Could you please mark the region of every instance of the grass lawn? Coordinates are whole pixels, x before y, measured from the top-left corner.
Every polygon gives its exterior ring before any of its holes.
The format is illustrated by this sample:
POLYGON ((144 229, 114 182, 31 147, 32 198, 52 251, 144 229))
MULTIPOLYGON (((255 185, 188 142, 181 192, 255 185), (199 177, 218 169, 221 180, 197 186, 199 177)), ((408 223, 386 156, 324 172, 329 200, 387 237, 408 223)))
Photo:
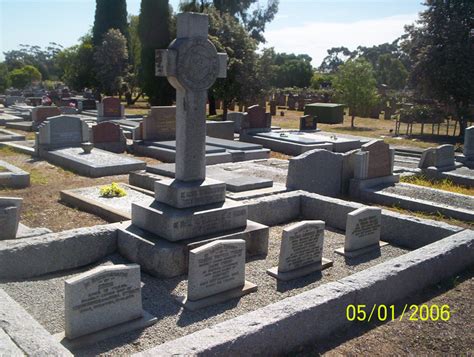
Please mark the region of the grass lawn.
POLYGON ((467 195, 474 196, 474 188, 455 184, 451 180, 447 179, 441 180, 434 180, 430 179, 423 175, 415 175, 411 176, 404 176, 400 177, 400 181, 403 182, 421 186, 448 191, 455 193, 467 195))

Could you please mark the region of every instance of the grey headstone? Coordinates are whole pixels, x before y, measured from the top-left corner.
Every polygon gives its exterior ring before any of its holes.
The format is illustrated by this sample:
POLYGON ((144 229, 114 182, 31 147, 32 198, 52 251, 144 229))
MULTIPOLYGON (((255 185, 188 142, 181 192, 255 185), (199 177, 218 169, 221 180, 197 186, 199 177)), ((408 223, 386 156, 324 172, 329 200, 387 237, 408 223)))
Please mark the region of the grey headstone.
POLYGON ((139 318, 143 315, 141 291, 140 266, 136 264, 102 266, 65 281, 65 334, 68 339, 72 339, 101 330, 128 321, 139 318))
POLYGON ((346 236, 344 248, 344 251, 352 251, 368 247, 374 245, 378 245, 380 241, 381 223, 381 209, 376 207, 363 207, 351 212, 347 215, 346 230, 346 236))
POLYGON ((64 115, 59 115, 61 116, 52 117, 43 122, 39 128, 38 143, 41 146, 54 148, 69 147, 77 147, 83 142, 89 141, 89 129, 86 123, 82 121, 79 117, 64 115))
POLYGON ((290 189, 303 190, 330 196, 338 196, 341 192, 341 179, 344 155, 320 149, 315 149, 302 154, 297 157, 290 159, 286 186, 290 189))
POLYGON ((466 157, 471 160, 474 160, 474 126, 471 126, 465 130, 464 139, 464 145, 463 152, 466 157))
POLYGON ((283 230, 278 268, 278 272, 288 272, 309 265, 322 262, 322 256, 324 237, 325 222, 321 221, 302 221, 283 230))
POLYGON ((20 218, 20 214, 23 198, 4 197, 0 197, 0 240, 4 240, 15 239, 17 234, 20 218))
POLYGON ((245 282, 245 241, 240 239, 232 240, 227 240, 215 241, 190 251, 189 256, 188 291, 188 299, 194 301, 223 292, 244 286, 245 282))

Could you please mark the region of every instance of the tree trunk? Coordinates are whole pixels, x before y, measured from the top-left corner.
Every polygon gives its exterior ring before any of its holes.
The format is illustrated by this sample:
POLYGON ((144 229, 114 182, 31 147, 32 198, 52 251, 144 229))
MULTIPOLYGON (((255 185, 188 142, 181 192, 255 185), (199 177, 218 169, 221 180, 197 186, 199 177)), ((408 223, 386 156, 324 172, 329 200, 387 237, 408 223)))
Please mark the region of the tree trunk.
POLYGON ((355 127, 355 123, 354 125, 355 119, 355 115, 352 115, 351 118, 351 128, 354 129, 355 127))
POLYGON ((209 115, 215 115, 217 114, 216 109, 216 101, 213 95, 209 93, 208 95, 209 111, 209 115))
POLYGON ((223 112, 222 121, 225 121, 227 118, 228 108, 229 102, 227 100, 223 100, 223 112))
POLYGON ((143 94, 143 92, 140 92, 135 99, 132 100, 132 105, 134 105, 143 94))
POLYGON ((422 122, 421 125, 421 135, 425 134, 424 133, 424 122, 422 122))

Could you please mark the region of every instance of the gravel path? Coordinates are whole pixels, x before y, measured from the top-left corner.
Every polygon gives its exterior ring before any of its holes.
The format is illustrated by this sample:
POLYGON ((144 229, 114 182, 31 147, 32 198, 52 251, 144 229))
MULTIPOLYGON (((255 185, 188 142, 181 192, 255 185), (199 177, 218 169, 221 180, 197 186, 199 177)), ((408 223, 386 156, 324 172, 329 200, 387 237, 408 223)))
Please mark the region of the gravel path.
POLYGON ((474 197, 452 193, 446 191, 436 190, 421 186, 402 183, 398 183, 398 184, 384 188, 379 192, 396 194, 419 200, 431 201, 443 206, 450 207, 454 207, 467 210, 474 210, 474 197))
MULTIPOLYGON (((382 248, 382 255, 370 254, 345 262, 345 258, 334 253, 334 249, 344 246, 344 235, 331 229, 326 230, 323 257, 334 260, 334 266, 320 273, 315 273, 309 276, 285 283, 279 283, 273 278, 266 274, 266 269, 277 266, 282 229, 288 225, 272 227, 270 231, 269 253, 266 259, 254 260, 246 263, 246 279, 258 285, 258 291, 237 300, 233 300, 194 312, 185 311, 176 303, 174 297, 186 295, 186 281, 183 276, 172 279, 161 280, 142 273, 144 309, 158 317, 158 323, 146 330, 133 332, 112 338, 85 349, 72 351, 77 355, 110 354, 118 355, 131 354, 210 326, 316 287, 323 284, 337 280, 405 253, 407 250, 396 247, 388 246, 382 248)), ((84 269, 70 271, 65 274, 50 275, 42 278, 29 281, 5 283, 0 286, 29 312, 51 333, 60 333, 64 328, 63 306, 64 280, 93 267, 88 267, 84 269)), ((100 264, 125 263, 124 259, 115 254, 100 264)))

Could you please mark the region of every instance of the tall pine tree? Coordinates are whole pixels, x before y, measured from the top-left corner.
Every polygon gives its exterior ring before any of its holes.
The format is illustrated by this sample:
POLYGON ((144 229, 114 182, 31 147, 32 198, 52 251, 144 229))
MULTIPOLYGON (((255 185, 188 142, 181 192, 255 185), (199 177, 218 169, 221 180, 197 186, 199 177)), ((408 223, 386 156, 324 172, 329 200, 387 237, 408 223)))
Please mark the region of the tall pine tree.
POLYGON ((112 28, 117 29, 124 35, 128 42, 129 37, 128 33, 127 12, 126 0, 96 0, 96 8, 94 24, 92 31, 94 48, 98 46, 102 43, 103 36, 112 28))
POLYGON ((155 77, 155 49, 166 49, 171 41, 171 11, 168 0, 142 0, 139 18, 139 23, 138 32, 142 47, 141 52, 141 66, 140 81, 141 87, 148 97, 151 105, 171 105, 175 96, 174 90, 168 82, 166 78, 155 77))

